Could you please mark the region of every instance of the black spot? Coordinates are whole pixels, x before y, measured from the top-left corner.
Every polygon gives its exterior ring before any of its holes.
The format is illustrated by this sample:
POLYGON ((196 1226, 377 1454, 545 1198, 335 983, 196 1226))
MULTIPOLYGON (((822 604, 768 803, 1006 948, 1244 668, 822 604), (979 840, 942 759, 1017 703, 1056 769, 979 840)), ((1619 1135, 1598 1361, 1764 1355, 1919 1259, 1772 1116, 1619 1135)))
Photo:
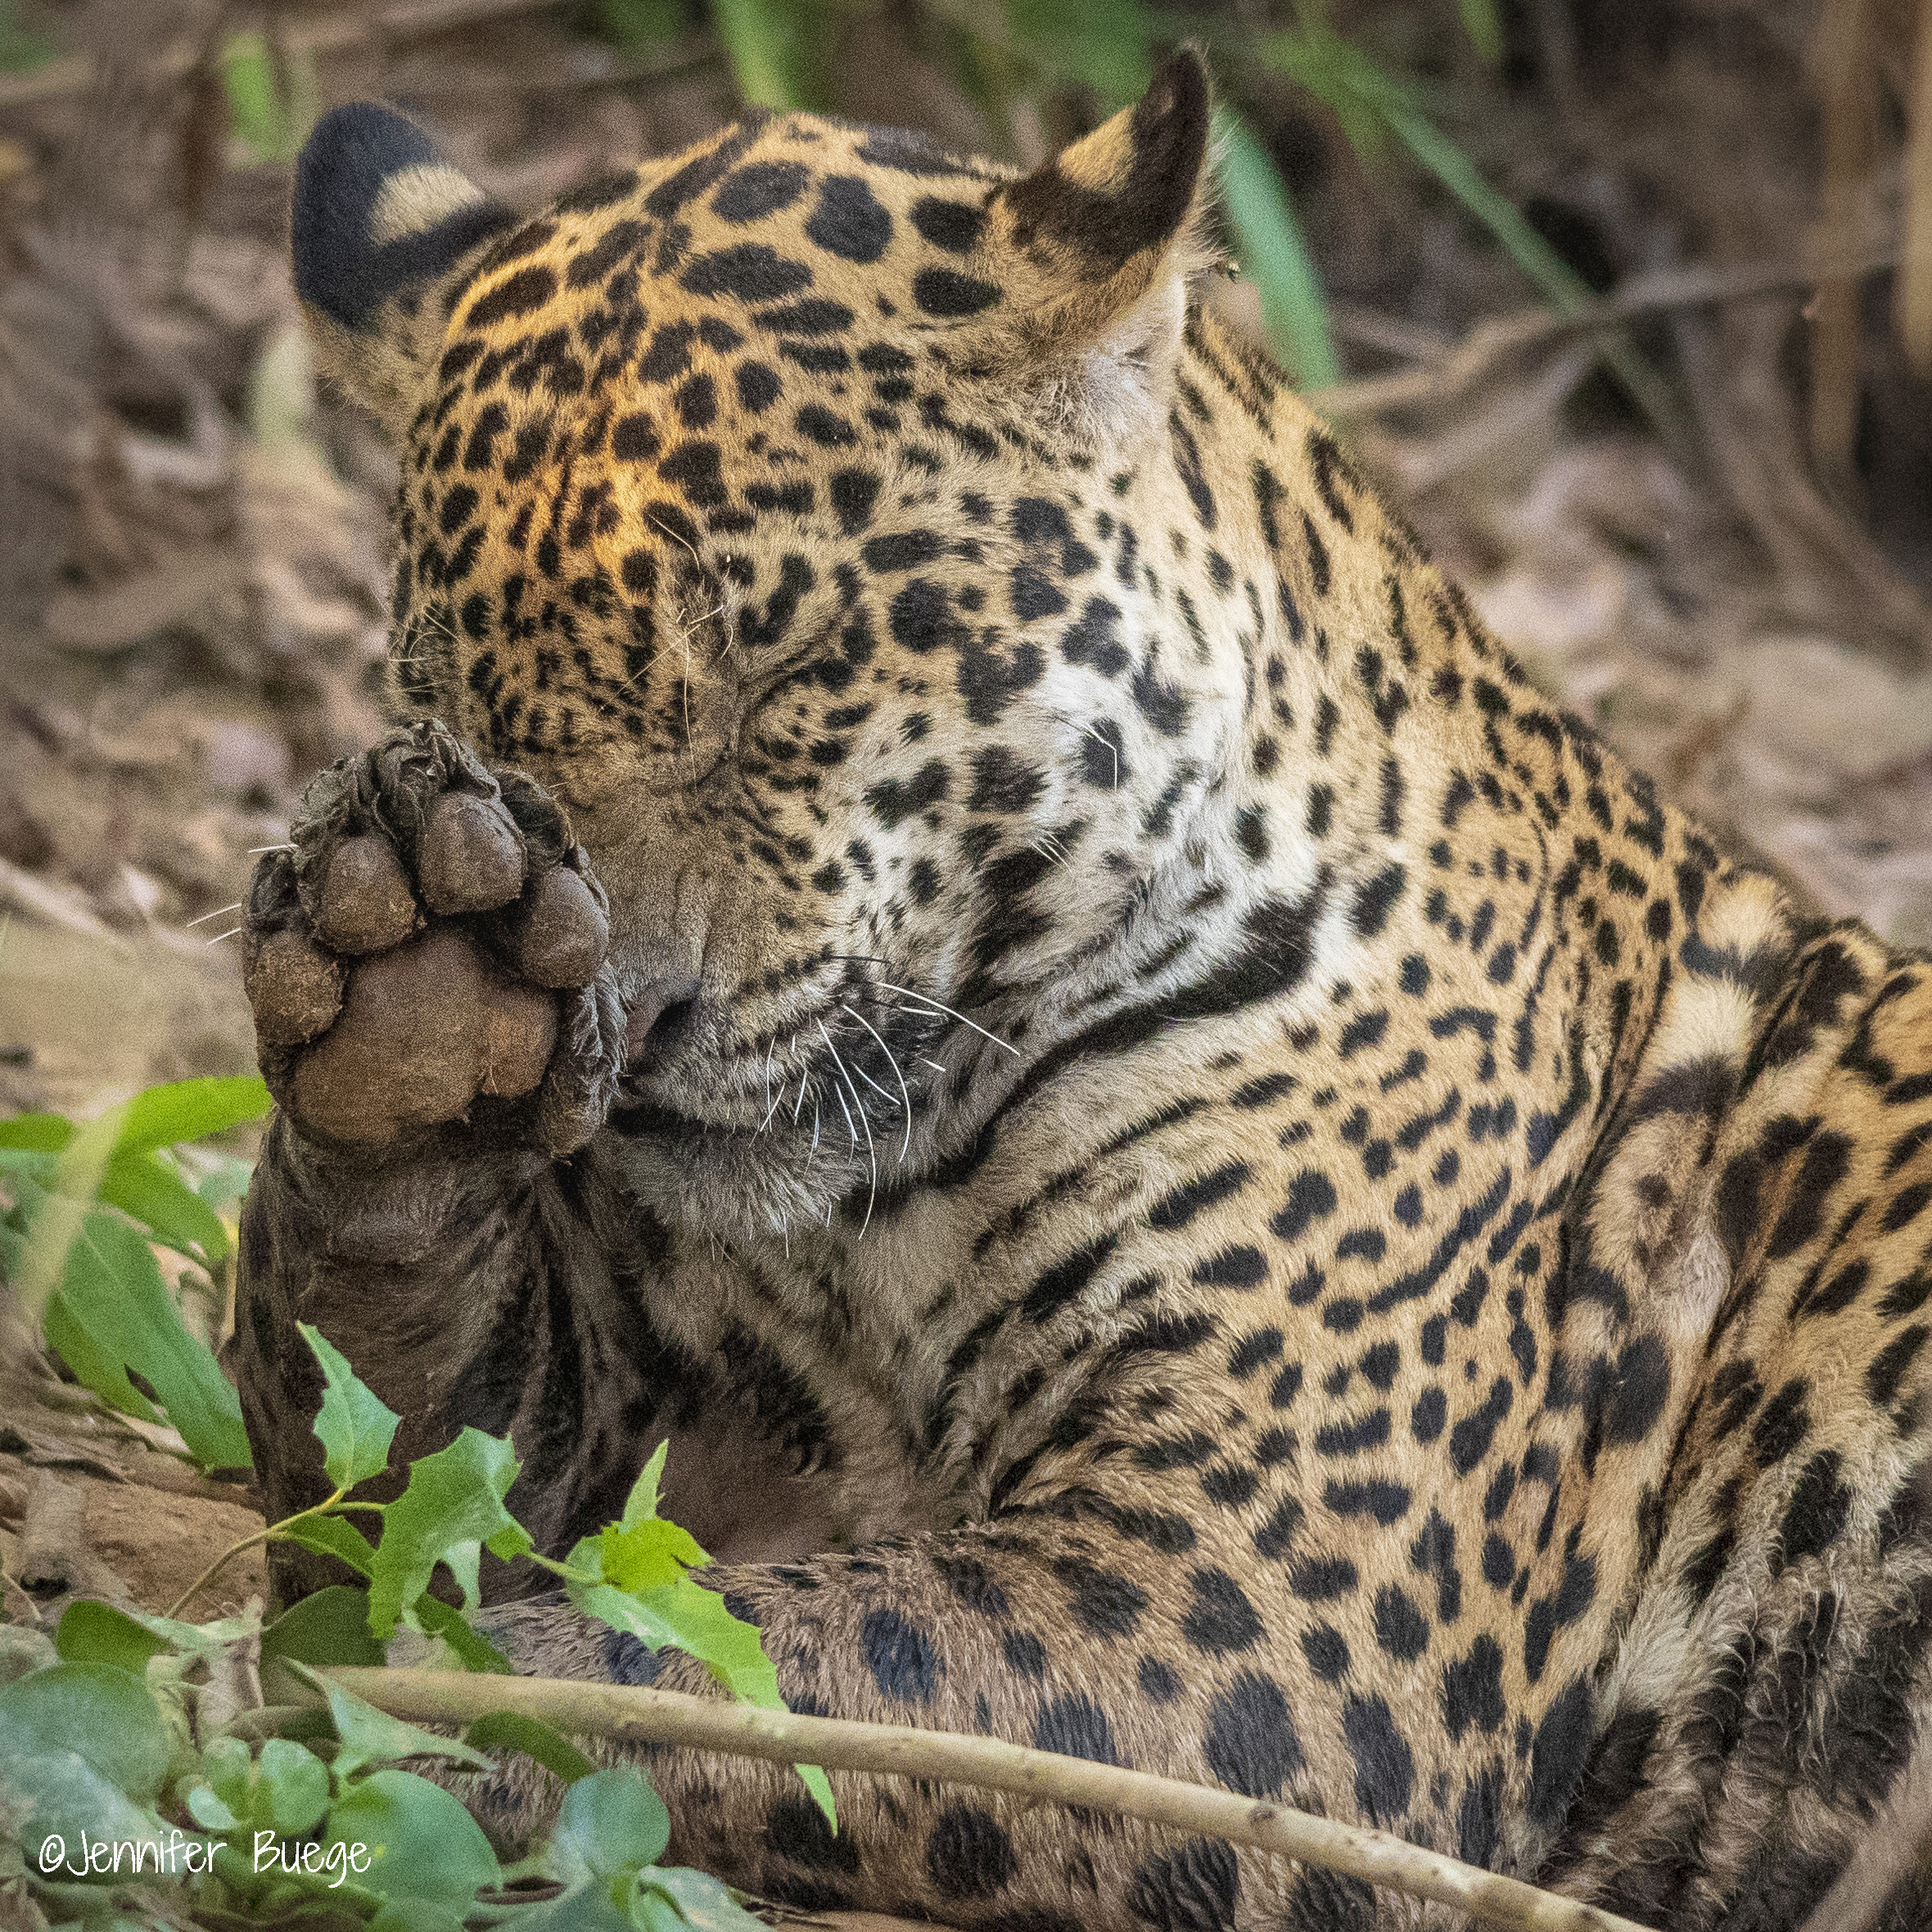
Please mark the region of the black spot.
POLYGON ((919 270, 913 278, 912 291, 915 304, 928 314, 948 318, 975 315, 1000 301, 1002 293, 997 286, 943 268, 930 267, 919 270))
POLYGON ((1095 1635, 1114 1638, 1132 1633, 1150 1601, 1146 1592, 1122 1576, 1098 1569, 1078 1557, 1067 1557, 1056 1563, 1055 1573, 1070 1591, 1070 1607, 1075 1618, 1095 1635))
POLYGON ((552 299, 557 289, 557 276, 548 266, 531 265, 521 269, 480 296, 466 312, 460 326, 467 328, 479 328, 537 309, 552 299))
POLYGON ((1258 1249, 1250 1246, 1240 1245, 1226 1248, 1194 1266, 1189 1279, 1196 1284, 1246 1289, 1255 1288, 1267 1280, 1267 1262, 1258 1249))
POLYGON ((1580 1677, 1572 1681, 1551 1705, 1534 1732, 1528 1806, 1531 1819, 1542 1828, 1554 1830, 1563 1820, 1578 1785, 1593 1736, 1593 1705, 1588 1679, 1580 1677))
POLYGON ((902 571, 937 561, 943 548, 938 535, 929 529, 885 534, 872 538, 864 546, 860 553, 867 569, 881 573, 902 571))
POLYGON ((1190 1580, 1194 1600, 1182 1623, 1183 1633, 1194 1647, 1212 1655, 1248 1650, 1264 1635, 1264 1628, 1251 1602, 1235 1579, 1217 1568, 1195 1570, 1190 1580))
POLYGON ((1355 1796, 1357 1806, 1369 1822, 1381 1826, 1398 1826, 1408 1812, 1413 1790, 1414 1759, 1385 1701, 1380 1698, 1351 1699, 1343 1710, 1344 1734, 1356 1763, 1355 1796))
POLYGON ((876 473, 859 468, 846 468, 835 472, 830 481, 830 498, 845 535, 855 535, 869 522, 882 481, 876 473))
POLYGON ((894 222, 889 211, 878 201, 868 182, 860 176, 833 176, 823 182, 818 205, 805 228, 808 237, 819 246, 842 259, 864 264, 875 261, 882 255, 891 239, 894 222))
POLYGON ((1814 1456, 1807 1464, 1792 1492, 1780 1533, 1784 1560, 1788 1562, 1821 1553, 1843 1533, 1848 1522, 1853 1499, 1850 1487, 1839 1479, 1842 1460, 1837 1450, 1828 1450, 1814 1456))
POLYGON ((772 1849, 797 1863, 815 1869, 855 1872, 860 1868, 857 1849, 849 1834, 835 1835, 816 1803, 807 1798, 787 1794, 774 1801, 767 1817, 766 1835, 772 1849))
POLYGON ((1487 1733, 1493 1733, 1502 1725, 1506 1714, 1501 1677, 1504 1659, 1502 1650, 1493 1637, 1484 1634, 1476 1639, 1465 1659, 1451 1660, 1443 1672, 1443 1709, 1451 1740, 1460 1743, 1466 1728, 1473 1723, 1487 1733))
POLYGON ((1258 1799, 1280 1796, 1285 1785, 1302 1772, 1304 1758, 1289 1708, 1279 1684, 1265 1672, 1244 1672, 1209 1704, 1203 1735, 1203 1756, 1209 1772, 1221 1782, 1244 1796, 1258 1799))
POLYGON ((740 402, 747 410, 756 414, 771 405, 781 392, 782 382, 777 372, 766 364, 754 361, 741 362, 734 370, 734 382, 740 402))
POLYGON ((1241 1877, 1234 1848, 1221 1839, 1194 1839, 1171 1852, 1149 1858, 1135 1873, 1127 1902, 1135 1916, 1158 1932, 1233 1932, 1241 1877))
POLYGON ((1807 1378, 1797 1377, 1786 1382, 1766 1405, 1753 1429, 1753 1447, 1759 1468, 1767 1469, 1799 1447, 1810 1433, 1811 1419, 1805 1404, 1810 1385, 1807 1378))
POLYGON ((1032 1740, 1034 1748, 1108 1765, 1122 1765, 1107 1716, 1098 1704, 1085 1695, 1069 1695, 1055 1700, 1043 1709, 1036 1722, 1032 1740))
POLYGON ((857 433, 850 421, 820 404, 812 404, 800 407, 794 419, 799 431, 810 440, 824 448, 844 448, 857 443, 857 433))
POLYGON ((1619 1353, 1609 1387, 1604 1420, 1604 1438, 1611 1444, 1641 1442, 1662 1413, 1669 1393, 1670 1371, 1668 1354, 1662 1342, 1653 1335, 1641 1335, 1619 1353))
POLYGON ((864 1654, 882 1695, 892 1700, 924 1704, 931 1701, 936 1681, 945 1667, 926 1635, 890 1608, 877 1607, 867 1613, 860 1632, 864 1654))
POLYGON ((1406 883, 1406 869, 1397 863, 1357 887, 1350 906, 1350 919, 1358 934, 1364 938, 1374 937, 1382 930, 1406 883))
POLYGON ((771 302, 797 292, 811 284, 811 272, 804 264, 781 256, 767 244, 746 243, 701 255, 687 265, 679 278, 684 288, 699 296, 730 296, 748 303, 771 302))
POLYGON ((617 421, 611 433, 612 457, 619 461, 642 461, 654 458, 661 444, 650 416, 639 413, 625 415, 617 421))
POLYGON ((1900 1332, 1867 1365, 1865 1384, 1871 1400, 1880 1407, 1888 1406, 1896 1395, 1901 1380, 1924 1346, 1930 1330, 1923 1324, 1915 1324, 1900 1332))
POLYGON ((1139 1663, 1137 1680, 1143 1692, 1155 1702, 1164 1704, 1172 1701, 1180 1695, 1184 1686, 1179 1674, 1168 1664, 1149 1655, 1143 1655, 1139 1663))
POLYGON ((1459 1421, 1451 1431, 1450 1450, 1452 1464, 1458 1475, 1466 1475, 1487 1455, 1496 1426, 1508 1415, 1513 1402, 1513 1386, 1506 1378, 1499 1377, 1494 1379, 1488 1397, 1480 1407, 1459 1421))
POLYGON ((1384 1586, 1378 1591, 1375 1605, 1375 1628, 1378 1644, 1384 1651, 1401 1661, 1411 1661, 1421 1655, 1427 1645, 1429 1627, 1423 1613, 1406 1592, 1392 1586, 1384 1586))
POLYGON ((795 162, 765 161, 746 164, 727 175, 712 196, 711 209, 721 219, 738 224, 752 221, 783 210, 797 199, 810 178, 808 169, 795 162))
POLYGON ((1285 1242, 1298 1240, 1313 1221, 1332 1214, 1338 1203, 1336 1191, 1326 1175, 1318 1171, 1304 1169, 1291 1183, 1287 1202, 1270 1221, 1272 1232, 1285 1242))
POLYGON ((972 205, 928 196, 916 202, 911 211, 911 221, 922 237, 933 245, 951 253, 966 255, 976 246, 983 223, 983 210, 972 205))
POLYGON ((949 1897, 982 1897, 1004 1888, 1013 1876, 1015 1861, 1008 1834, 988 1812, 972 1805, 955 1803, 941 1812, 932 1827, 927 1845, 927 1869, 937 1889, 949 1897))
POLYGON ((1044 1675, 1046 1667, 1046 1655, 1044 1645, 1037 1636, 1027 1632, 1009 1632, 1003 1640, 1003 1651, 1006 1662, 1014 1671, 1027 1677, 1037 1678, 1044 1675))

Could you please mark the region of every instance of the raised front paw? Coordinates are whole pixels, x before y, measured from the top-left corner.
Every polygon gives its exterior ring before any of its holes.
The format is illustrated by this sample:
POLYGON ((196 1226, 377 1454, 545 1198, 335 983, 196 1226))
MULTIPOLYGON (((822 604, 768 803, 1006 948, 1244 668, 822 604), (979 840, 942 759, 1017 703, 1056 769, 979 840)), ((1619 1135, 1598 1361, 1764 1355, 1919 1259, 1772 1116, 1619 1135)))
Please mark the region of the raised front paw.
POLYGON ((279 1104, 304 1137, 374 1149, 409 1133, 464 1118, 560 1155, 587 1140, 607 1113, 622 1060, 621 1009, 603 964, 608 940, 608 902, 559 807, 520 772, 492 773, 441 724, 420 723, 395 729, 375 747, 323 772, 306 789, 288 847, 264 855, 253 880, 245 935, 245 986, 254 1011, 261 1068, 279 1104))

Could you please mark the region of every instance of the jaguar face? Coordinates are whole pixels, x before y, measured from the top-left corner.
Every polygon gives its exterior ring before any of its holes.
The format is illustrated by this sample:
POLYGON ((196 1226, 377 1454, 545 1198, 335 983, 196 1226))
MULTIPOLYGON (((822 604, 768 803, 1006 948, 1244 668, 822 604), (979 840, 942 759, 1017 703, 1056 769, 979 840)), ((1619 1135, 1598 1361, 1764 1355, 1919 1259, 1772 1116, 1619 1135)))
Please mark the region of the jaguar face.
POLYGON ((1177 60, 1142 101, 1030 178, 947 159, 912 137, 794 116, 747 118, 706 147, 571 196, 519 227, 392 115, 351 108, 339 141, 314 142, 297 191, 297 277, 330 368, 383 416, 401 446, 392 657, 404 703, 461 729, 491 761, 526 768, 564 801, 612 898, 614 964, 629 1012, 628 1130, 672 1144, 704 1212, 775 1226, 931 1159, 1013 1067, 1144 961, 1136 934, 1170 926, 1204 859, 1203 807, 1239 738, 1244 630, 1259 634, 1258 560, 1214 553, 1207 568, 1224 595, 1207 609, 1167 576, 1201 566, 1153 506, 1157 485, 1211 493, 1178 373, 1208 106, 1197 64, 1177 60))

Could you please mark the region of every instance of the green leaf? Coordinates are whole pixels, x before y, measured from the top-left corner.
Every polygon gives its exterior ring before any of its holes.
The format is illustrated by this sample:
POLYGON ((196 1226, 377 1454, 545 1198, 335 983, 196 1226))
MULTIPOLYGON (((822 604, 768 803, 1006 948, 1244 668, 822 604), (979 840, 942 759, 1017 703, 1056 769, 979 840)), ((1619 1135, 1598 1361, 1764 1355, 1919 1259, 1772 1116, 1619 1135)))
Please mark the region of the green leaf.
POLYGON ((544 1767, 568 1785, 594 1775, 592 1763, 559 1732, 537 1719, 512 1712, 494 1712, 475 1719, 465 1730, 465 1742, 484 1751, 503 1749, 519 1750, 544 1767))
POLYGON ((301 1835, 318 1823, 328 1807, 331 1787, 328 1768, 309 1750, 287 1738, 273 1737, 264 1742, 255 1767, 256 1801, 252 1812, 256 1822, 285 1837, 301 1835))
POLYGON ((466 1605, 476 1604, 481 1546, 508 1560, 532 1547, 529 1536, 503 1506, 503 1501, 521 1466, 510 1442, 467 1427, 449 1447, 411 1464, 409 1487, 387 1506, 371 1573, 370 1627, 374 1635, 385 1640, 428 1588, 436 1564, 446 1564, 456 1578, 466 1605))
POLYGON ((372 1573, 375 1561, 375 1549, 356 1528, 343 1516, 309 1514, 293 1520, 280 1533, 284 1538, 316 1553, 336 1556, 365 1578, 372 1573))
POLYGON ((72 1603, 62 1614, 55 1640, 60 1658, 65 1662, 107 1664, 144 1677, 147 1659, 169 1647, 168 1641, 120 1610, 98 1600, 85 1600, 72 1603))
POLYGON ((114 1150, 116 1153, 145 1151, 178 1143, 194 1141, 265 1116, 273 1104, 264 1081, 258 1076, 223 1077, 199 1077, 155 1086, 139 1092, 127 1105, 114 1150))
POLYGON ((416 1756, 433 1756, 481 1769, 491 1769, 489 1759, 463 1741, 438 1736, 383 1712, 336 1683, 302 1665, 291 1663, 290 1668, 326 1696, 341 1746, 332 1763, 338 1778, 345 1778, 368 1763, 388 1764, 416 1756))
POLYGON ((1134 99, 1144 92, 1152 72, 1147 48, 1162 24, 1151 18, 1136 0, 1006 0, 1004 10, 1009 34, 1052 78, 1068 77, 1092 87, 1110 108, 1134 99))
MULTIPOLYGON (((354 1881, 392 1903, 406 1898, 467 1906, 480 1887, 498 1884, 500 1867, 481 1830, 456 1798, 427 1781, 404 1772, 385 1768, 354 1784, 330 1812, 325 1844, 368 1845, 372 1863, 354 1881)), ((417 1928, 425 1921, 413 1915, 407 1922, 417 1928)))
MULTIPOLYGON (((48 1836, 58 1834, 70 1860, 79 1858, 83 1839, 139 1844, 166 1835, 151 1810, 136 1803, 77 1751, 54 1745, 16 1749, 0 1745, 0 1798, 8 1815, 8 1838, 17 1838, 35 1871, 48 1836)), ((80 1876, 70 1863, 61 1868, 60 1876, 73 1879, 80 1876)), ((96 1882, 114 1882, 107 1874, 96 1882)))
POLYGON ((44 1316, 47 1336, 85 1384, 116 1406, 151 1420, 155 1410, 129 1384, 124 1370, 136 1369, 153 1388, 171 1423, 203 1466, 250 1466, 251 1456, 238 1399, 208 1348, 184 1328, 144 1238, 116 1216, 96 1210, 84 1214, 44 1316))
POLYGON ((74 1132, 73 1123, 62 1116, 52 1113, 21 1113, 0 1122, 0 1149, 17 1149, 45 1153, 58 1153, 65 1148, 74 1132))
POLYGON ((0 1765, 36 1754, 72 1753, 129 1798, 145 1803, 157 1795, 171 1756, 169 1740, 159 1708, 144 1681, 117 1666, 99 1663, 63 1662, 0 1686, 0 1765))
POLYGON ((823 103, 840 23, 840 9, 816 0, 713 0, 709 10, 714 29, 729 58, 740 93, 747 103, 780 110, 823 103))
MULTIPOLYGON (((737 1618, 725 1607, 722 1596, 683 1576, 675 1582, 631 1594, 605 1582, 589 1585, 567 1579, 567 1593, 580 1611, 634 1636, 653 1650, 669 1644, 697 1657, 734 1695, 764 1709, 786 1709, 757 1627, 737 1618)), ((819 1767, 794 1766, 812 1796, 836 1830, 835 1806, 828 1781, 819 1767)), ((585 1538, 573 1551, 569 1569, 592 1567, 585 1559, 600 1547, 600 1539, 585 1538)))
POLYGON ((687 25, 684 0, 602 0, 600 11, 603 28, 618 46, 628 51, 643 52, 684 34, 687 25))
POLYGON ((657 1887, 639 1883, 635 1885, 631 1902, 631 1925, 639 1932, 690 1932, 685 1921, 671 1895, 657 1887))
POLYGON ((214 1266, 226 1257, 230 1246, 227 1229, 214 1210, 179 1177, 158 1151, 117 1153, 109 1162, 101 1179, 98 1198, 126 1213, 148 1230, 153 1238, 192 1258, 214 1266))
POLYGON ((361 1382, 345 1358, 311 1325, 298 1322, 297 1328, 318 1361, 324 1378, 324 1394, 313 1429, 324 1447, 326 1474, 336 1488, 346 1490, 387 1469, 389 1450, 400 1418, 361 1382))
POLYGON ((670 1443, 667 1437, 661 1442, 644 1465, 629 1492, 618 1527, 629 1530, 639 1522, 655 1518, 662 1474, 670 1443))
POLYGON ((332 1585, 303 1599, 264 1629, 260 1645, 262 1660, 287 1659, 313 1665, 381 1666, 386 1659, 383 1647, 371 1635, 367 1623, 367 1590, 345 1585, 332 1585))
POLYGON ((207 1784, 195 1786, 188 1791, 183 1802, 192 1818, 205 1830, 223 1835, 246 1827, 246 1812, 237 1813, 207 1784))
MULTIPOLYGON (((464 1932, 466 1914, 442 1903, 410 1896, 397 1903, 386 1903, 369 1923, 369 1932, 464 1932)), ((530 1921, 521 1912, 510 1922, 520 1929, 530 1921)))
POLYGON ((1465 34, 1484 61, 1493 65, 1501 60, 1505 49, 1503 29, 1495 0, 1459 0, 1460 20, 1465 34))
MULTIPOLYGON (((626 1902, 623 1908, 612 1899, 612 1882, 592 1877, 576 1884, 549 1901, 518 1909, 513 1917, 503 1922, 518 1932, 630 1932, 634 1923, 626 1902)), ((371 1932, 380 1932, 379 1923, 371 1932)))
POLYGON ((752 1932, 763 1923, 739 1904, 732 1890, 719 1880, 701 1871, 679 1867, 654 1869, 646 1876, 645 1885, 671 1899, 685 1923, 697 1932, 752 1932))
POLYGON ((1324 294, 1286 192, 1274 164, 1240 118, 1224 107, 1216 111, 1217 167, 1225 214, 1237 240, 1242 269, 1256 285, 1271 342, 1302 388, 1316 391, 1339 381, 1340 367, 1330 336, 1324 294))
POLYGON ((513 1675, 508 1659, 472 1626, 460 1610, 426 1592, 415 1601, 411 1617, 417 1628, 448 1645, 467 1671, 494 1674, 513 1675))
POLYGON ((643 1775, 633 1767, 598 1771, 572 1783, 564 1796, 553 1841, 598 1876, 607 1877, 653 1865, 669 1844, 670 1822, 666 1808, 643 1775))

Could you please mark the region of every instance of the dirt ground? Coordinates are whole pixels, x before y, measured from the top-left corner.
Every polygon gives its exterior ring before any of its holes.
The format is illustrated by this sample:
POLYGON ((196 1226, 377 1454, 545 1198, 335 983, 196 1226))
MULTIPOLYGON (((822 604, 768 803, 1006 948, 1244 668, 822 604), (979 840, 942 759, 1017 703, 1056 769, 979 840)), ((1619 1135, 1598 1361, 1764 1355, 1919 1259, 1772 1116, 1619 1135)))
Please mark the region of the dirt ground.
MULTIPOLYGON (((1429 79, 1445 125, 1596 290, 1663 400, 1648 413, 1605 366, 1605 332, 1555 317, 1503 253, 1414 170, 1366 165, 1285 82, 1252 87, 1242 104, 1284 167, 1318 256, 1348 376, 1320 400, 1535 676, 1691 807, 1771 859, 1820 910, 1860 917, 1902 944, 1932 941, 1932 387, 1908 368, 1889 319, 1901 189, 1897 138, 1912 0, 1876 3, 1864 79, 1875 133, 1827 205, 1821 190, 1819 7, 1797 0, 1649 0, 1510 9, 1511 52, 1494 72, 1453 64, 1429 79)), ((219 84, 196 65, 218 19, 206 0, 73 0, 46 13, 61 59, 0 81, 0 1113, 48 1105, 87 1113, 152 1080, 253 1066, 232 930, 256 850, 282 839, 301 783, 380 729, 384 650, 383 516, 394 472, 364 424, 317 389, 282 261, 288 165, 251 155, 228 130, 219 84)), ((285 3, 273 18, 321 102, 379 94, 414 111, 499 197, 529 206, 625 160, 685 145, 734 112, 729 65, 702 30, 640 56, 589 38, 579 10, 532 0, 399 0, 386 7, 285 3)), ((96 1587, 160 1606, 248 1522, 246 1491, 199 1478, 137 1430, 70 1409, 0 1415, 0 1567, 47 1592, 96 1587)), ((1095 113, 1090 97, 1063 88, 998 124, 951 79, 915 6, 855 15, 838 106, 1027 163, 1095 113)), ((1334 15, 1392 64, 1415 55, 1406 23, 1436 8, 1362 2, 1334 15)), ((237 1568, 200 1613, 261 1590, 260 1571, 237 1568)), ((1258 331, 1254 289, 1235 282, 1213 297, 1258 331)))

